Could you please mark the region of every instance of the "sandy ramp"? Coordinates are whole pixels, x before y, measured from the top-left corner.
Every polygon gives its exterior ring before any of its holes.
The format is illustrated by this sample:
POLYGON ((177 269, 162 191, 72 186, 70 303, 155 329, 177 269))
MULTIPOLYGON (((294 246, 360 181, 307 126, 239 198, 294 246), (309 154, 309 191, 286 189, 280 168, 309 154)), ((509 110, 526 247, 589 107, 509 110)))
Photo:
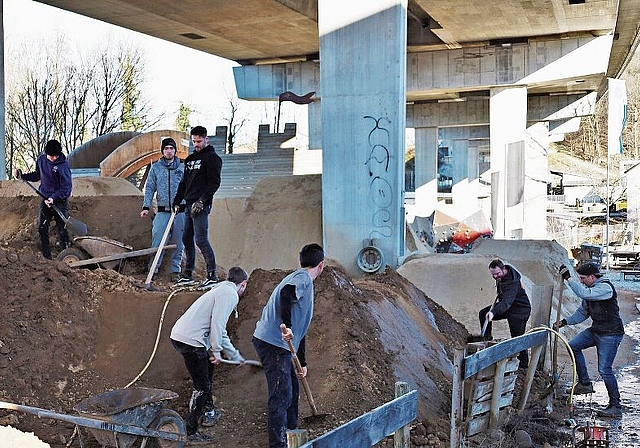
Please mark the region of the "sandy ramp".
POLYGON ((241 265, 249 272, 258 267, 265 269, 295 269, 299 267, 298 252, 304 244, 315 242, 322 244, 322 209, 321 178, 319 174, 300 176, 272 177, 263 179, 249 198, 237 199, 215 199, 210 219, 210 240, 215 251, 218 264, 226 268, 236 265, 241 265))
MULTIPOLYGON (((532 303, 532 317, 529 322, 529 328, 537 322, 545 322, 550 311, 554 311, 551 319, 555 320, 555 310, 560 282, 556 273, 559 265, 567 262, 566 250, 556 242, 541 240, 481 240, 470 254, 428 254, 417 257, 411 257, 398 269, 399 273, 414 283, 428 296, 440 304, 472 333, 479 333, 478 310, 491 304, 495 298, 495 284, 488 271, 488 266, 491 260, 499 258, 515 267, 523 276, 523 283, 532 303)), ((564 287, 563 315, 575 310, 580 301, 564 287)), ((496 324, 494 332, 497 337, 508 336, 507 325, 496 324)))

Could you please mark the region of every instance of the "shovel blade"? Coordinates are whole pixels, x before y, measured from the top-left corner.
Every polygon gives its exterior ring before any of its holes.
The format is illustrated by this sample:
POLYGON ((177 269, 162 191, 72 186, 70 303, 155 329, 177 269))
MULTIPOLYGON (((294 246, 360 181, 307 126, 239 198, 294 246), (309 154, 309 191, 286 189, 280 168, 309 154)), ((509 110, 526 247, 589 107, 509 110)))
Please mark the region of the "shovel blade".
POLYGON ((75 234, 79 236, 86 236, 88 233, 88 229, 85 223, 74 218, 70 216, 67 219, 65 225, 66 228, 75 234))

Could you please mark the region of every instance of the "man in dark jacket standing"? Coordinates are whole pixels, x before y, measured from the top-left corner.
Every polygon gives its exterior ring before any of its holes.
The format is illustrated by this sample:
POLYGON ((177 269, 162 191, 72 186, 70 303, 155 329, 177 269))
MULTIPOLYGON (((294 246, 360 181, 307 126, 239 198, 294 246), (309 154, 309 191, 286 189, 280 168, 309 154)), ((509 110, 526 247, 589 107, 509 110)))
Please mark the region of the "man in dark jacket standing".
POLYGON ((222 160, 215 152, 214 148, 208 144, 207 130, 202 126, 196 126, 190 131, 191 138, 195 151, 185 159, 185 171, 173 203, 174 208, 179 206, 182 201, 186 201, 185 218, 185 224, 183 234, 183 240, 186 258, 185 269, 175 285, 186 286, 195 284, 193 277, 196 259, 195 244, 200 249, 206 264, 207 278, 199 285, 203 289, 211 288, 218 283, 215 255, 208 238, 208 221, 213 202, 213 196, 220 186, 221 178, 222 160))
MULTIPOLYGON (((489 270, 496 283, 497 295, 494 305, 483 308, 479 313, 479 320, 482 328, 487 321, 485 337, 491 339, 492 321, 497 320, 507 319, 511 337, 521 336, 525 333, 526 325, 531 313, 531 307, 530 302, 521 282, 521 274, 511 266, 504 264, 501 260, 495 259, 489 265, 489 270)), ((525 349, 518 356, 520 362, 519 368, 528 368, 528 353, 525 349)))
POLYGON ((606 417, 622 417, 619 388, 612 367, 619 346, 624 335, 624 327, 620 316, 616 290, 611 282, 603 278, 598 265, 592 262, 587 262, 578 267, 576 271, 580 278, 579 282, 573 279, 567 267, 563 265, 559 268, 561 275, 573 292, 582 300, 581 305, 572 315, 555 323, 552 327, 556 330, 565 326, 578 324, 591 317, 592 325, 575 336, 569 343, 575 357, 575 362, 578 381, 574 388, 574 394, 587 394, 595 392, 589 376, 584 355, 582 351, 587 348, 595 346, 598 360, 598 371, 604 382, 609 396, 609 404, 605 409, 598 411, 599 415, 606 417))
POLYGON ((41 250, 44 257, 48 259, 52 259, 49 237, 49 229, 52 218, 55 220, 60 242, 63 249, 70 247, 71 243, 68 233, 65 227, 65 221, 52 209, 53 204, 66 216, 68 216, 68 200, 72 191, 72 178, 70 168, 66 158, 62 151, 61 143, 56 140, 49 140, 46 144, 44 153, 37 158, 35 172, 23 173, 18 168, 14 173, 16 178, 34 182, 40 182, 39 190, 47 199, 41 200, 39 211, 39 226, 38 230, 41 244, 41 250))

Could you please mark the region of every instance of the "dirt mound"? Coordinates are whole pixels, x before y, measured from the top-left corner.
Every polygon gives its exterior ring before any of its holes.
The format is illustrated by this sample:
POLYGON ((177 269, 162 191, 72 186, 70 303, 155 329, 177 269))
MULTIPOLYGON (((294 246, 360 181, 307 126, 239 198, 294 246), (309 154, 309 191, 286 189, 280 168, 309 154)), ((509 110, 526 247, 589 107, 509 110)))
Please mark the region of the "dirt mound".
MULTIPOLYGON (((127 385, 144 367, 153 351, 158 326, 169 292, 152 293, 136 288, 134 277, 119 274, 114 271, 73 269, 59 262, 45 260, 33 245, 19 248, 9 245, 0 249, 0 265, 7 280, 0 285, 4 305, 0 310, 0 319, 4 324, 0 330, 0 399, 71 414, 73 406, 84 398, 127 385)), ((332 414, 330 418, 309 427, 313 437, 393 399, 395 381, 403 380, 420 389, 420 419, 426 422, 422 432, 433 432, 446 439, 451 375, 450 349, 465 340, 467 332, 441 308, 394 271, 353 281, 339 268, 328 268, 316 282, 316 309, 308 341, 309 382, 319 409, 332 414)), ((214 431, 217 441, 214 446, 263 446, 266 435, 266 383, 261 369, 221 366, 214 379, 214 391, 223 416, 214 431)), ((182 360, 169 344, 168 335, 172 324, 199 294, 191 292, 173 295, 167 306, 157 351, 148 368, 135 385, 175 390, 182 397, 168 404, 184 415, 191 386, 182 360)), ((239 306, 239 320, 231 319, 230 335, 246 357, 255 358, 251 338, 255 323, 273 288, 287 273, 257 269, 251 276, 248 289, 239 306)), ((16 412, 21 430, 32 431, 53 447, 62 447, 72 433, 71 425, 55 420, 40 419, 16 412)), ((302 414, 309 415, 307 404, 303 401, 302 414)), ((134 275, 144 278, 144 269, 134 275)))

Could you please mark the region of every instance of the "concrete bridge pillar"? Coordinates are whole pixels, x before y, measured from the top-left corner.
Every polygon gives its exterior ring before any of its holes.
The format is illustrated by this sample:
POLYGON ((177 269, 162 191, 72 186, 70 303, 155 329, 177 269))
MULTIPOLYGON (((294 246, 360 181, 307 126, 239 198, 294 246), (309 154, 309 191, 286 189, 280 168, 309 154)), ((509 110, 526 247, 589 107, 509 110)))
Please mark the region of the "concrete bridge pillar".
POLYGON ((490 132, 491 152, 490 156, 491 170, 491 195, 492 199, 491 218, 495 237, 501 239, 522 239, 524 235, 524 191, 525 169, 525 152, 527 105, 527 87, 491 88, 490 105, 490 132))
POLYGON ((437 205, 437 196, 438 192, 437 181, 438 133, 438 128, 434 127, 426 128, 415 128, 415 214, 419 216, 427 216, 431 214, 437 205))
POLYGON ((372 0, 365 2, 346 2, 342 0, 320 0, 318 4, 318 22, 322 60, 320 68, 320 90, 322 94, 323 201, 323 237, 327 256, 340 262, 347 271, 353 274, 361 273, 357 258, 364 245, 375 239, 385 263, 395 267, 399 257, 404 255, 404 143, 406 116, 406 36, 407 0, 372 0), (362 73, 367 73, 367 82, 362 82, 362 73))

